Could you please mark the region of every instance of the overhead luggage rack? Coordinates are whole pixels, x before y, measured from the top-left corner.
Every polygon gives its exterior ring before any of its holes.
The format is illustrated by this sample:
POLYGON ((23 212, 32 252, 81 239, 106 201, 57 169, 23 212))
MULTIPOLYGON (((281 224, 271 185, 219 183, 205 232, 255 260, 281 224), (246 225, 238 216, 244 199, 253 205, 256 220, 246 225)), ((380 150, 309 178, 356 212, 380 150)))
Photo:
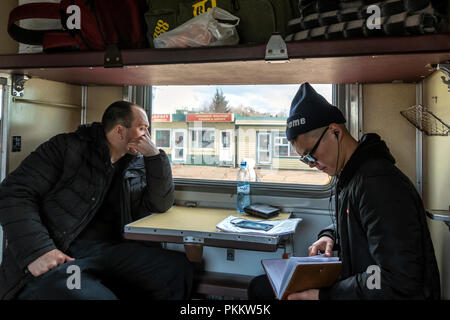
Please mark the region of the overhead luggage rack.
POLYGON ((0 55, 0 73, 21 74, 33 77, 82 85, 96 84, 101 85, 149 85, 262 84, 289 84, 307 81, 314 83, 375 83, 399 81, 417 82, 431 74, 435 69, 434 65, 450 60, 450 34, 398 37, 364 38, 346 40, 316 41, 300 41, 286 42, 289 63, 266 63, 266 44, 219 47, 176 49, 150 49, 124 50, 120 52, 122 60, 120 66, 105 68, 105 52, 74 52, 47 54, 0 55))

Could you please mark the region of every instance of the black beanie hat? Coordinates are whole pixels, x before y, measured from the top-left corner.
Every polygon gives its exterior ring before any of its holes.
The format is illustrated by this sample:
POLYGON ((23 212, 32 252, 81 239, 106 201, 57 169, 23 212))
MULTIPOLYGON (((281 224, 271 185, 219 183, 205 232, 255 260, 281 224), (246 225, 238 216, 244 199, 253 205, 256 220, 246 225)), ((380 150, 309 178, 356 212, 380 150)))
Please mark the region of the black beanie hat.
POLYGON ((292 102, 289 117, 287 120, 286 136, 289 141, 296 138, 297 136, 315 129, 327 126, 332 123, 345 123, 346 121, 341 111, 336 107, 328 103, 326 99, 315 91, 309 83, 303 83, 300 87, 292 102))

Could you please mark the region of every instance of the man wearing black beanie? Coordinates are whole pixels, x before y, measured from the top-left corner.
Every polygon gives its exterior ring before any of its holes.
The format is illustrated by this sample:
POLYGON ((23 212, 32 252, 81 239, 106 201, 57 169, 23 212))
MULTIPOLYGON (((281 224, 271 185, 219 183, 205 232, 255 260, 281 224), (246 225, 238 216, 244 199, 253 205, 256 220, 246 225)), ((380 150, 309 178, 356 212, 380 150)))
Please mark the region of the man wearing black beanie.
MULTIPOLYGON (((341 279, 329 288, 312 289, 292 294, 287 298, 292 300, 299 299, 436 299, 440 299, 440 284, 439 273, 426 220, 426 215, 422 201, 413 184, 395 165, 395 161, 384 141, 375 133, 365 134, 358 142, 351 136, 344 125, 345 119, 338 108, 330 104, 307 83, 301 85, 292 103, 286 131, 287 138, 300 156, 301 161, 326 173, 337 178, 335 186, 336 218, 334 223, 319 233, 318 240, 309 247, 309 255, 317 255, 320 250, 330 257, 332 250, 337 250, 342 262, 341 279)), ((263 296, 255 289, 264 287, 268 288, 267 284, 261 284, 261 278, 256 278, 249 286, 249 299, 256 299, 263 296)), ((266 293, 263 298, 269 298, 266 293)))

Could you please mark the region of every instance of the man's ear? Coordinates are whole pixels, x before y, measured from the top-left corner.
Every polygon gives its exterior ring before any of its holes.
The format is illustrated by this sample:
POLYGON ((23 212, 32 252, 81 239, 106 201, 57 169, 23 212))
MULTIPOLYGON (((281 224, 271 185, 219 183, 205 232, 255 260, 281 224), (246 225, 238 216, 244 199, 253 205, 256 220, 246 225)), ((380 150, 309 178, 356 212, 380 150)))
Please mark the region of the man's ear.
POLYGON ((114 129, 115 134, 116 133, 120 140, 123 140, 124 138, 124 130, 123 125, 122 127, 119 123, 114 129))
POLYGON ((338 137, 339 139, 339 136, 341 133, 339 126, 335 125, 336 124, 332 124, 331 123, 330 128, 337 139, 338 137))
POLYGON ((295 151, 296 153, 297 151, 297 145, 296 147, 298 136, 294 138, 295 139, 290 140, 290 144, 291 144, 295 151))

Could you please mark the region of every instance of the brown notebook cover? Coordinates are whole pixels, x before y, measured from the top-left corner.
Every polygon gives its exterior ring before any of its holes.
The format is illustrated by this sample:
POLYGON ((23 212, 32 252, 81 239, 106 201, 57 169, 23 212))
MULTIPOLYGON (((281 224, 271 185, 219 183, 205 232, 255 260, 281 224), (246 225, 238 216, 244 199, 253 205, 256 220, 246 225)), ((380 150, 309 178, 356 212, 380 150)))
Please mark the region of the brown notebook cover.
POLYGON ((310 289, 316 289, 330 286, 337 281, 340 275, 342 266, 341 261, 327 262, 298 262, 290 267, 288 269, 289 259, 270 259, 266 260, 261 260, 262 264, 271 284, 273 290, 277 299, 285 300, 289 294, 310 289))

